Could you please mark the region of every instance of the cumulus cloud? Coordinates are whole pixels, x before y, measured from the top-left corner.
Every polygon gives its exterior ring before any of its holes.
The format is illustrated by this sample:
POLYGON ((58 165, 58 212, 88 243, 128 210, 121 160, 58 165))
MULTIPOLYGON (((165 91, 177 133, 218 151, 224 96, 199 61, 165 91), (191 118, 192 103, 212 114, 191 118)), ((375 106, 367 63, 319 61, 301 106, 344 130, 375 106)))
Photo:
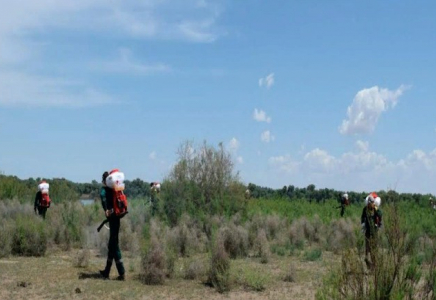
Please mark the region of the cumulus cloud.
POLYGON ((256 107, 253 114, 254 121, 255 120, 259 122, 263 122, 270 123, 272 119, 270 118, 272 117, 267 116, 266 112, 262 110, 258 110, 256 107))
POLYGON ((289 155, 285 155, 281 156, 274 156, 270 157, 268 161, 269 165, 282 171, 292 173, 297 172, 299 168, 300 163, 292 159, 293 158, 289 155))
POLYGON ((344 135, 365 134, 372 133, 374 130, 382 113, 394 107, 397 103, 399 98, 407 88, 406 86, 402 85, 397 90, 393 91, 376 86, 359 91, 354 98, 353 103, 347 108, 347 119, 344 120, 339 128, 339 132, 344 135))
POLYGON ((368 151, 369 147, 369 143, 367 141, 363 141, 359 140, 356 142, 356 146, 358 150, 364 152, 368 151))
POLYGON ((337 155, 333 155, 322 149, 316 148, 302 156, 294 157, 288 154, 270 157, 268 161, 269 166, 276 172, 273 176, 282 184, 297 183, 304 186, 312 183, 319 187, 324 187, 360 191, 367 191, 393 188, 399 191, 409 192, 436 193, 436 189, 430 178, 436 177, 436 149, 428 151, 417 149, 412 151, 402 159, 396 160, 390 160, 382 154, 371 151, 368 142, 355 143, 363 147, 337 155))
POLYGON ((382 169, 391 165, 388 161, 383 155, 373 152, 367 151, 369 150, 364 151, 360 150, 358 153, 348 152, 343 154, 338 161, 338 169, 340 173, 344 174, 348 174, 356 172, 371 172, 382 169))
POLYGON ((428 171, 436 171, 436 148, 428 153, 427 153, 422 150, 418 149, 413 151, 406 158, 401 160, 398 164, 401 168, 415 170, 424 169, 428 171))
POLYGON ((275 140, 275 138, 271 133, 269 130, 267 130, 262 133, 261 134, 261 141, 267 143, 268 143, 275 140))
MULTIPOLYGON (((395 163, 390 162, 383 155, 369 151, 369 143, 358 140, 356 143, 358 150, 357 152, 346 152, 336 157, 330 154, 325 150, 318 148, 316 148, 306 153, 300 161, 294 160, 292 164, 294 168, 281 168, 300 172, 309 173, 339 174, 344 175, 354 173, 371 172, 394 166, 395 163)), ((291 160, 289 155, 270 158, 269 163, 273 165, 288 165, 291 160)))
POLYGON ((304 157, 304 163, 307 168, 315 172, 329 172, 334 171, 337 166, 337 161, 334 157, 330 155, 325 151, 318 148, 315 149, 307 153, 304 157))
POLYGON ((274 84, 274 73, 271 73, 264 78, 260 78, 258 82, 259 83, 259 87, 263 87, 264 86, 268 89, 270 89, 274 84))

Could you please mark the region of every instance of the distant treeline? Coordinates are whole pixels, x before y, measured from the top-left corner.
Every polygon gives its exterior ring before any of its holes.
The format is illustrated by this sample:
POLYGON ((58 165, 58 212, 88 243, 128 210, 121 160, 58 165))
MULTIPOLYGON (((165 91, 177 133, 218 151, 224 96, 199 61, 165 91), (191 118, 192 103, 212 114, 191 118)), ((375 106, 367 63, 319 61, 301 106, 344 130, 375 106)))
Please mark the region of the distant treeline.
MULTIPOLYGON (((320 189, 316 189, 315 185, 311 184, 304 188, 299 188, 292 185, 284 186, 280 189, 274 189, 260 186, 250 183, 248 187, 251 197, 256 198, 264 198, 269 199, 278 198, 301 199, 305 199, 311 202, 313 201, 318 202, 324 201, 330 199, 340 199, 340 197, 343 193, 347 193, 351 203, 355 203, 362 202, 371 191, 364 192, 340 191, 326 188, 320 189)), ((375 191, 381 198, 383 202, 406 201, 412 201, 419 204, 428 204, 430 198, 434 198, 434 196, 430 194, 408 193, 399 193, 393 190, 386 191, 382 190, 378 191, 375 191)))
MULTIPOLYGON (((315 185, 311 184, 306 187, 300 188, 292 185, 284 186, 280 189, 274 189, 250 183, 248 186, 252 198, 263 198, 267 199, 282 198, 289 198, 290 200, 305 199, 308 201, 320 202, 330 199, 339 199, 341 194, 345 192, 326 188, 320 189, 316 189, 315 185)), ((52 179, 45 179, 50 185, 50 196, 56 201, 76 200, 80 198, 94 199, 98 199, 101 183, 94 180, 90 183, 76 183, 64 178, 56 178, 52 179)), ((28 201, 32 200, 37 190, 37 186, 41 178, 20 179, 15 176, 0 175, 0 199, 18 199, 21 201, 28 201)), ((416 203, 425 204, 429 203, 430 196, 434 198, 431 194, 407 193, 399 193, 393 190, 387 191, 376 191, 381 198, 383 202, 404 201, 412 201, 416 203)), ((125 193, 130 198, 149 198, 151 194, 149 183, 138 178, 138 179, 124 181, 126 186, 125 193)), ((373 191, 357 193, 358 192, 347 191, 351 203, 357 203, 363 201, 368 194, 373 191)), ((163 184, 163 190, 165 190, 165 181, 163 184)))
MULTIPOLYGON (((102 184, 94 180, 90 183, 76 183, 64 178, 45 179, 50 185, 50 197, 57 202, 76 200, 80 198, 94 199, 98 199, 101 185, 102 184)), ((17 199, 21 201, 28 201, 33 200, 37 191, 37 186, 42 179, 38 178, 20 179, 15 176, 0 175, 0 200, 13 199, 17 199)), ((145 182, 140 179, 131 180, 125 181, 126 190, 124 191, 129 198, 145 198, 151 195, 150 187, 148 182, 145 182)))

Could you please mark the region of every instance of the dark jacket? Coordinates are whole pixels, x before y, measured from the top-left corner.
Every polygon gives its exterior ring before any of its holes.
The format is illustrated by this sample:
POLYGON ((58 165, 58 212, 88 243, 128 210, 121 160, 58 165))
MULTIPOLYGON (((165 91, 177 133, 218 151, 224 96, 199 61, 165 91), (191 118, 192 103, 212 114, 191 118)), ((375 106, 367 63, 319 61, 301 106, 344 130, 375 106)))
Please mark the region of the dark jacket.
POLYGON ((108 210, 112 210, 113 208, 113 191, 111 188, 104 186, 103 186, 100 191, 100 195, 102 206, 105 211, 108 210))
POLYGON ((365 206, 362 212, 361 221, 362 224, 364 224, 365 230, 366 235, 372 235, 376 233, 378 229, 382 226, 382 211, 376 208, 372 211, 367 207, 369 206, 365 206))
POLYGON ((35 196, 34 207, 35 209, 39 207, 41 203, 42 199, 42 195, 41 191, 38 191, 35 196))

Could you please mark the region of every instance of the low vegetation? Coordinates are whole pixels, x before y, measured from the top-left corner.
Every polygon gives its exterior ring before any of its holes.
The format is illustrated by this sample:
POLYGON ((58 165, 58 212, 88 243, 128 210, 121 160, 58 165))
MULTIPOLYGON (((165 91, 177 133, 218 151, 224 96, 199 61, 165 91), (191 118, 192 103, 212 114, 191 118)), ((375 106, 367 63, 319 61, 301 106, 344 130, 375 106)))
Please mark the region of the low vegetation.
MULTIPOLYGON (((310 187, 304 190, 290 187, 276 191, 249 185, 255 197, 248 200, 245 196, 245 189, 234 172, 231 158, 221 145, 215 148, 205 143, 196 148, 192 143, 184 143, 179 150, 179 161, 162 184, 163 188, 158 198, 153 217, 148 197, 130 198, 130 212, 121 222, 120 244, 123 255, 129 262, 125 267, 136 276, 129 278, 145 286, 168 285, 179 280, 199 285, 205 290, 210 285, 218 294, 241 290, 252 293, 264 293, 277 284, 300 285, 309 278, 313 281, 317 299, 434 299, 436 284, 436 228, 433 210, 424 204, 424 196, 407 198, 391 191, 384 194, 389 201, 383 204, 384 225, 379 232, 379 245, 374 255, 376 264, 373 269, 368 269, 363 259, 365 248, 363 235, 360 230, 360 215, 364 204, 356 199, 346 210, 344 218, 340 218, 335 193, 310 187), (314 272, 309 276, 305 268, 314 272), (320 194, 331 197, 319 198, 320 194)), ((92 262, 97 258, 104 262, 107 250, 108 230, 104 228, 98 234, 96 228, 103 219, 102 209, 98 203, 84 207, 77 201, 77 187, 65 180, 54 194, 74 190, 60 201, 54 196, 45 220, 35 215, 27 187, 33 189, 37 181, 21 182, 17 179, 2 175, 0 179, 0 192, 0 258, 23 257, 37 257, 42 260, 56 253, 67 253, 71 256, 70 267, 80 270, 96 269, 92 262)), ((142 182, 135 181, 138 187, 142 182)))

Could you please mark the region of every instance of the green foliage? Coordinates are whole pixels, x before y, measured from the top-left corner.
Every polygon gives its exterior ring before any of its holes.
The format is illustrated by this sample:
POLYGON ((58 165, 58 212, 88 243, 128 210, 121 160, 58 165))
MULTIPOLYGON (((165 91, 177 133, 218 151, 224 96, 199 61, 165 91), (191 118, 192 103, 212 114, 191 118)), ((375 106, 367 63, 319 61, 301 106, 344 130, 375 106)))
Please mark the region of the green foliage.
POLYGON ((241 226, 237 226, 231 222, 228 226, 224 226, 220 228, 217 235, 217 239, 223 244, 225 250, 230 256, 232 258, 244 257, 247 256, 249 248, 248 237, 248 233, 246 229, 241 226))
MULTIPOLYGON (((280 189, 275 189, 259 186, 249 182, 248 189, 250 190, 250 194, 252 198, 272 199, 283 198, 291 200, 303 200, 310 202, 324 202, 328 200, 334 200, 338 202, 340 201, 340 197, 344 192, 326 188, 317 190, 314 184, 310 184, 304 188, 299 188, 292 185, 284 186, 280 189)), ((384 203, 397 203, 402 201, 415 203, 423 207, 429 207, 429 197, 436 198, 430 194, 404 193, 398 193, 393 190, 387 190, 375 191, 380 196, 384 203)), ((350 191, 346 193, 348 194, 351 203, 362 203, 365 198, 370 192, 363 192, 359 193, 350 191)))
POLYGON ((183 278, 189 280, 193 280, 198 279, 202 277, 206 274, 206 269, 203 261, 196 258, 192 258, 187 261, 184 270, 183 278))
POLYGON ((271 279, 269 274, 259 268, 250 268, 246 267, 248 268, 244 268, 242 274, 241 274, 239 279, 239 283, 243 285, 246 289, 258 292, 261 292, 265 290, 267 286, 271 279))
POLYGON ((309 261, 317 261, 322 259, 322 250, 317 248, 313 249, 312 249, 305 252, 304 256, 304 260, 309 261))
POLYGON ((268 263, 270 259, 271 254, 270 250, 270 246, 264 230, 263 229, 258 232, 258 234, 253 244, 255 255, 261 258, 260 259, 261 263, 268 263))
POLYGON ((47 235, 45 225, 41 219, 34 216, 25 216, 20 217, 16 220, 15 227, 12 233, 12 254, 16 255, 29 256, 44 256, 47 248, 47 235))
POLYGON ((411 299, 416 292, 421 276, 421 268, 419 265, 419 260, 414 254, 417 237, 414 232, 408 229, 409 224, 403 221, 408 219, 406 211, 400 209, 400 205, 387 205, 384 210, 384 229, 378 233, 378 237, 377 246, 372 249, 370 270, 366 271, 366 266, 358 252, 353 248, 344 249, 342 256, 342 264, 340 270, 334 270, 327 275, 327 278, 317 295, 317 299, 411 299))
POLYGON ((212 250, 209 273, 207 283, 214 287, 218 292, 222 293, 230 290, 230 260, 229 256, 225 250, 223 242, 217 240, 212 250))
POLYGON ((0 221, 0 258, 7 257, 11 254, 12 250, 12 239, 13 229, 12 222, 9 222, 4 219, 0 221))
POLYGON ((238 181, 238 176, 233 173, 233 164, 230 154, 226 151, 221 143, 217 149, 205 143, 196 150, 191 143, 187 142, 178 149, 179 160, 163 183, 164 188, 160 195, 163 205, 164 214, 171 226, 175 226, 183 212, 200 219, 202 215, 214 215, 216 214, 230 216, 238 212, 244 213, 245 201, 244 193, 246 188, 238 181))

